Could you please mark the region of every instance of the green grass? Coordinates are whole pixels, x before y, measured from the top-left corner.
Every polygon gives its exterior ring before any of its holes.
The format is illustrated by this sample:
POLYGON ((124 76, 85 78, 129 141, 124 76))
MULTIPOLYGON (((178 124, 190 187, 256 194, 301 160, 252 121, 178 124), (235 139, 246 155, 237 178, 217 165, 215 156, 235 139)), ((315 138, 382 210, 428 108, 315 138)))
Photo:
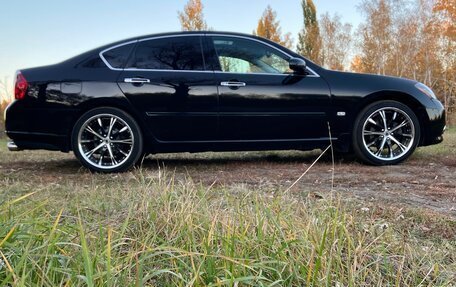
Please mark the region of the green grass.
POLYGON ((420 158, 427 158, 425 157, 431 158, 437 156, 442 156, 455 157, 456 160, 456 127, 453 126, 446 131, 444 135, 444 139, 443 143, 435 145, 420 148, 415 152, 414 156, 420 158))
MULTIPOLYGON (((343 199, 332 193, 319 200, 307 197, 305 193, 284 193, 283 187, 272 190, 255 190, 239 185, 207 186, 162 168, 157 170, 140 169, 120 175, 90 174, 81 169, 76 175, 55 174, 56 180, 50 180, 43 176, 25 175, 18 169, 0 174, 0 286, 454 286, 456 279, 456 223, 453 219, 419 210, 399 210, 355 200, 343 199)), ((420 149, 415 157, 431 157, 437 154, 453 154, 447 147, 455 143, 455 129, 447 135, 451 138, 442 149, 438 146, 420 149)), ((18 158, 16 154, 6 153, 2 139, 0 150, 0 165, 6 165, 18 158)), ((47 153, 26 152, 27 160, 46 160, 47 153)))

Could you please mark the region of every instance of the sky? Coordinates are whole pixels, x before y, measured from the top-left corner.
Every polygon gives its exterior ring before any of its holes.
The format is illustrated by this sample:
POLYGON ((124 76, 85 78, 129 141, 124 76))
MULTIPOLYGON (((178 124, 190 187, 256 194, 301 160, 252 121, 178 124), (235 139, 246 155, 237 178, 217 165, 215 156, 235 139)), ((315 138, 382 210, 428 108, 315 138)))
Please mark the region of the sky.
MULTIPOLYGON (((180 30, 180 24, 176 14, 182 9, 188 0, 135 0, 131 1, 111 0, 4 0, 1 6, 0 25, 1 32, 0 43, 0 83, 5 83, 11 89, 15 71, 19 69, 45 65, 56 63, 96 47, 126 38, 143 35, 180 30)), ((295 43, 303 22, 300 0, 203 0, 205 20, 213 30, 252 33, 265 8, 269 5, 275 10, 283 32, 291 32, 295 43)), ((355 29, 362 19, 357 7, 362 0, 314 0, 318 15, 328 12, 332 14, 337 13, 342 17, 342 21, 352 23, 355 29)))

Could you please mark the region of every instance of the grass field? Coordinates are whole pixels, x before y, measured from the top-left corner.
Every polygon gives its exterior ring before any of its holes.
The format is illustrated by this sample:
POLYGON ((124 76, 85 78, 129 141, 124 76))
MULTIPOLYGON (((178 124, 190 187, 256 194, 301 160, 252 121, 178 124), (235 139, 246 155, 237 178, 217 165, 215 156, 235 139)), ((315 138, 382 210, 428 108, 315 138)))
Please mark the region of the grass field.
MULTIPOLYGON (((287 176, 286 171, 295 167, 301 172, 312 163, 319 152, 304 153, 294 152, 232 153, 193 155, 165 155, 150 159, 143 167, 124 174, 110 175, 92 174, 81 168, 71 155, 38 151, 17 153, 7 153, 4 138, 0 143, 0 286, 456 286, 456 219, 453 215, 407 205, 402 206, 349 196, 341 190, 337 181, 339 173, 380 170, 355 163, 336 162, 335 182, 325 185, 326 173, 333 168, 330 159, 314 167, 321 172, 311 179, 320 181, 318 193, 307 185, 299 185, 291 191, 286 191, 292 180, 274 181, 268 171, 283 172, 278 178, 287 176), (244 178, 235 173, 240 168, 244 178), (234 175, 242 180, 232 180, 234 175)), ((456 130, 450 130, 444 144, 420 149, 409 163, 399 167, 405 169, 426 165, 428 161, 445 162, 435 170, 447 170, 451 179, 455 156, 456 130)), ((298 178, 302 173, 293 173, 292 178, 298 178)))

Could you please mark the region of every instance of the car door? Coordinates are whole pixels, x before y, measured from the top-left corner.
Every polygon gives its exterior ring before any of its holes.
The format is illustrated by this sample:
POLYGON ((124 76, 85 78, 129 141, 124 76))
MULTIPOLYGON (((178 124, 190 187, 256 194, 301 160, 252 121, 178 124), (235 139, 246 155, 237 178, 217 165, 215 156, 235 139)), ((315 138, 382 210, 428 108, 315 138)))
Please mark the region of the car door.
POLYGON ((118 83, 121 89, 134 106, 145 116, 148 127, 155 139, 161 142, 211 141, 216 139, 217 129, 217 119, 218 97, 214 73, 206 70, 203 56, 202 41, 202 35, 189 34, 185 35, 158 37, 150 39, 139 40, 125 68, 118 79, 118 83))
POLYGON ((330 100, 330 93, 327 83, 316 74, 298 75, 289 70, 289 61, 291 57, 273 46, 259 40, 244 37, 227 35, 214 35, 207 38, 209 46, 213 49, 219 68, 216 74, 219 94, 220 110, 219 118, 220 124, 220 136, 222 140, 249 141, 262 140, 294 140, 328 138, 327 122, 328 118, 327 114, 330 100))

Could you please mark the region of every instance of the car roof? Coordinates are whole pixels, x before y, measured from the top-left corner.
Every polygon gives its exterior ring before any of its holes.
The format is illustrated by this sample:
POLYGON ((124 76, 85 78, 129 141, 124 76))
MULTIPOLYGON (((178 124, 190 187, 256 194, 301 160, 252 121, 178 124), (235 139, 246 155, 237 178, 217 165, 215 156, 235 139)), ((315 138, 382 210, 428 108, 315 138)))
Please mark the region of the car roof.
POLYGON ((174 32, 168 32, 153 34, 138 36, 124 39, 104 45, 82 53, 64 61, 62 64, 66 64, 73 65, 77 64, 91 56, 109 48, 118 45, 129 42, 141 40, 151 38, 163 37, 168 36, 191 35, 193 34, 197 35, 206 34, 204 35, 218 34, 238 36, 254 38, 267 42, 275 46, 283 48, 279 45, 267 39, 253 35, 249 34, 233 32, 215 31, 176 31, 174 32))
POLYGON ((200 34, 209 35, 214 34, 219 35, 219 34, 245 37, 254 38, 271 43, 272 43, 276 46, 281 46, 276 43, 272 42, 265 38, 250 34, 243 33, 237 32, 222 31, 204 30, 199 31, 182 31, 168 32, 153 34, 139 36, 121 40, 104 46, 102 48, 112 46, 130 41, 141 40, 151 38, 163 37, 168 36, 191 35, 202 35, 200 34))

